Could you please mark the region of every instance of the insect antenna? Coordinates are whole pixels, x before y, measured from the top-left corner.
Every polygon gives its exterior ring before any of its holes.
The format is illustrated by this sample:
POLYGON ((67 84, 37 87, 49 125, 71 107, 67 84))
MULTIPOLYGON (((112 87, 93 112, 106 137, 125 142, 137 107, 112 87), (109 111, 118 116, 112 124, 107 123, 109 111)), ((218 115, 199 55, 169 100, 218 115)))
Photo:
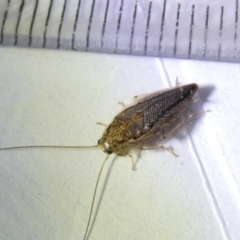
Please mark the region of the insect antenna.
POLYGON ((27 145, 25 146, 20 146, 6 147, 0 148, 0 152, 2 150, 11 150, 16 149, 31 148, 92 148, 97 147, 97 145, 91 146, 58 146, 52 145, 54 146, 48 145, 27 145))
MULTIPOLYGON (((26 145, 24 146, 20 146, 6 147, 0 148, 0 151, 5 150, 23 149, 30 148, 69 148, 73 149, 82 148, 93 148, 98 147, 98 145, 88 146, 73 146, 49 145, 26 145)), ((108 154, 101 166, 97 179, 94 190, 94 192, 91 205, 89 216, 85 233, 83 240, 85 240, 87 236, 90 223, 92 215, 97 190, 99 181, 101 176, 102 171, 106 162, 108 159, 110 155, 108 154)))
POLYGON ((108 159, 110 155, 111 154, 108 154, 105 159, 104 162, 103 162, 99 172, 95 186, 94 192, 92 200, 92 202, 89 215, 88 221, 84 236, 83 240, 85 240, 87 236, 90 223, 92 215, 95 199, 98 186, 99 181, 101 176, 102 171, 106 162, 108 159))

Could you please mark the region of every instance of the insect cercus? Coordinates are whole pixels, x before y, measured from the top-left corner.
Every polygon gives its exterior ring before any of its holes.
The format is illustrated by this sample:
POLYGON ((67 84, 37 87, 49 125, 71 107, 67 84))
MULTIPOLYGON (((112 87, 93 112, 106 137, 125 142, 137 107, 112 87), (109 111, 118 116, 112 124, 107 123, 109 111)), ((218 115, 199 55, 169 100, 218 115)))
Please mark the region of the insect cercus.
POLYGON ((102 136, 98 141, 97 145, 91 146, 20 146, 0 148, 0 150, 16 149, 21 148, 38 148, 36 147, 49 148, 85 148, 98 147, 104 151, 107 155, 102 165, 98 175, 94 191, 90 212, 84 237, 83 239, 85 240, 87 237, 95 200, 97 189, 101 173, 105 163, 111 154, 114 153, 120 156, 129 156, 132 160, 132 168, 134 171, 134 161, 132 156, 130 155, 129 150, 134 147, 144 150, 163 148, 175 155, 171 150, 163 146, 144 148, 144 144, 153 137, 160 133, 162 134, 162 138, 166 138, 190 118, 203 113, 191 114, 166 134, 164 133, 168 127, 179 118, 182 113, 191 101, 199 86, 195 83, 174 87, 146 95, 142 99, 138 100, 135 104, 125 109, 114 118, 111 124, 107 127, 102 136))

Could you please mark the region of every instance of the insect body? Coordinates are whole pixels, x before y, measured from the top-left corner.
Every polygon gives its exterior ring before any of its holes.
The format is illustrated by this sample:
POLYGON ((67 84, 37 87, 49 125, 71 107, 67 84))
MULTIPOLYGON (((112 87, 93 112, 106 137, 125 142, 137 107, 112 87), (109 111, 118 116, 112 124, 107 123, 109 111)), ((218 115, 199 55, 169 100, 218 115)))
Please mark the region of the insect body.
POLYGON ((133 146, 143 145, 150 138, 156 135, 156 133, 166 130, 167 127, 176 120, 186 107, 198 89, 198 85, 194 83, 150 94, 145 97, 132 106, 124 110, 116 116, 111 124, 107 128, 102 137, 98 142, 98 146, 108 154, 115 153, 121 156, 128 155, 129 149, 133 146))

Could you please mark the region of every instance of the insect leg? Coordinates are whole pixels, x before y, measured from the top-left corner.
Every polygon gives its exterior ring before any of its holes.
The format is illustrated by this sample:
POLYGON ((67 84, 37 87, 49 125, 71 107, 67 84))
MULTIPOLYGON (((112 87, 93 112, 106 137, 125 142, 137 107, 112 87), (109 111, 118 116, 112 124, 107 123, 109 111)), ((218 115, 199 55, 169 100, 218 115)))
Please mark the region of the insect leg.
POLYGON ((181 84, 178 79, 178 75, 176 78, 175 85, 177 87, 179 87, 181 84))
POLYGON ((175 153, 174 152, 172 149, 164 146, 157 146, 153 147, 145 147, 147 148, 141 147, 141 150, 151 150, 162 149, 166 150, 172 154, 173 156, 177 157, 179 156, 175 153))
POLYGON ((123 108, 124 110, 126 107, 126 105, 122 102, 118 102, 118 104, 120 104, 123 108))
POLYGON ((96 124, 107 127, 109 125, 99 122, 96 123, 96 124))
POLYGON ((135 162, 132 156, 133 155, 128 154, 129 158, 130 157, 132 161, 132 171, 135 171, 135 162))
POLYGON ((165 134, 165 138, 166 138, 176 131, 177 129, 190 119, 197 116, 201 115, 205 113, 210 112, 210 110, 205 110, 207 111, 203 111, 201 112, 188 115, 185 119, 181 120, 183 121, 181 122, 176 126, 166 135, 165 134))
MULTIPOLYGON (((172 134, 180 127, 186 122, 190 119, 197 116, 201 115, 207 112, 211 112, 209 110, 201 112, 188 115, 185 119, 172 129, 169 133, 165 135, 163 131, 163 134, 162 139, 164 139, 168 137, 172 134)), ((178 157, 178 155, 173 152, 173 150, 164 146, 148 147, 144 148, 142 144, 141 150, 149 150, 160 149, 164 149, 168 151, 176 157, 178 157)))

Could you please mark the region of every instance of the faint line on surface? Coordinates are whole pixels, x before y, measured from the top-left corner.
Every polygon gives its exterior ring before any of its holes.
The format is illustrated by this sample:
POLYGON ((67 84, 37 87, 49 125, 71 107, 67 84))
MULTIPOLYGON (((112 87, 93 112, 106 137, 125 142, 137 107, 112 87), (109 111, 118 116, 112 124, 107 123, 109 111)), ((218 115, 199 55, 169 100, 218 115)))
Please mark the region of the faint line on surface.
POLYGON ((194 19, 194 15, 195 5, 192 5, 191 21, 190 24, 189 40, 188 56, 189 59, 191 57, 192 49, 192 41, 193 35, 194 19))
POLYGON ((106 25, 108 12, 109 4, 109 0, 107 0, 105 11, 103 24, 102 28, 101 41, 101 49, 103 47, 104 37, 106 25))
POLYGON ((57 46, 57 49, 59 49, 61 44, 61 34, 62 26, 64 19, 64 18, 66 7, 67 0, 64 0, 64 3, 61 16, 60 22, 58 30, 57 46))
POLYGON ((115 50, 114 52, 116 53, 118 48, 118 40, 120 28, 121 24, 122 12, 124 2, 125 1, 121 0, 121 3, 119 9, 118 23, 117 26, 116 35, 115 50))
POLYGON ((8 12, 11 1, 12 0, 8 0, 7 7, 4 13, 4 17, 3 18, 1 30, 0 42, 2 45, 4 38, 4 29, 6 21, 8 16, 8 12))
POLYGON ((19 11, 18 18, 15 30, 15 38, 14 45, 16 46, 18 42, 18 31, 21 19, 22 13, 25 3, 25 2, 26 1, 22 0, 22 2, 19 8, 19 11))
POLYGON ((174 49, 173 53, 174 51, 174 56, 176 56, 177 50, 178 34, 179 22, 180 12, 180 8, 181 6, 179 2, 177 10, 177 14, 175 28, 174 43, 174 49))
POLYGON ((204 39, 204 45, 203 58, 205 58, 207 50, 207 43, 208 37, 207 39, 208 35, 208 29, 209 13, 209 6, 207 6, 206 11, 205 24, 204 39))
POLYGON ((193 150, 195 154, 200 171, 205 182, 206 189, 213 203, 214 208, 216 212, 216 214, 218 218, 224 233, 227 239, 227 240, 231 240, 232 239, 229 234, 226 223, 222 214, 219 206, 215 195, 211 185, 206 171, 197 150, 197 148, 195 144, 191 135, 188 136, 190 136, 190 140, 192 147, 193 150))
POLYGON ((87 31, 86 44, 86 49, 84 50, 88 51, 90 38, 91 25, 94 12, 95 2, 95 0, 93 0, 92 3, 91 10, 90 14, 88 27, 87 31))
POLYGON ((53 1, 54 0, 50 0, 49 9, 48 7, 48 12, 45 24, 44 32, 43 39, 43 48, 45 48, 46 44, 46 37, 48 24, 51 12, 53 1))
POLYGON ((77 25, 79 14, 81 4, 81 0, 79 0, 78 3, 77 9, 76 11, 74 24, 73 28, 72 37, 72 50, 76 50, 75 43, 75 37, 77 26, 77 25))
POLYGON ((144 51, 144 55, 146 55, 147 51, 148 39, 149 29, 151 16, 152 2, 149 2, 148 12, 147 21, 145 34, 145 38, 144 51))
POLYGON ((225 7, 221 6, 220 22, 219 33, 219 39, 218 54, 218 59, 220 59, 221 55, 222 45, 221 40, 222 42, 222 34, 223 24, 223 20, 224 8, 225 7))
POLYGON ((130 41, 129 50, 129 54, 132 54, 133 46, 132 47, 133 43, 134 32, 136 19, 137 12, 138 0, 136 0, 135 3, 134 11, 133 16, 132 25, 131 32, 130 41))
POLYGON ((38 6, 38 4, 39 0, 36 0, 33 14, 30 26, 29 33, 29 41, 28 46, 30 47, 32 43, 32 33, 35 20, 37 10, 38 6))
POLYGON ((235 21, 234 36, 234 45, 235 43, 234 52, 234 56, 232 57, 236 57, 237 55, 237 51, 238 51, 237 47, 238 31, 238 11, 239 5, 238 0, 236 0, 235 11, 235 21))
POLYGON ((162 44, 164 29, 165 18, 166 4, 166 0, 164 0, 163 5, 162 17, 161 20, 160 30, 159 45, 158 54, 159 56, 162 48, 162 44))

